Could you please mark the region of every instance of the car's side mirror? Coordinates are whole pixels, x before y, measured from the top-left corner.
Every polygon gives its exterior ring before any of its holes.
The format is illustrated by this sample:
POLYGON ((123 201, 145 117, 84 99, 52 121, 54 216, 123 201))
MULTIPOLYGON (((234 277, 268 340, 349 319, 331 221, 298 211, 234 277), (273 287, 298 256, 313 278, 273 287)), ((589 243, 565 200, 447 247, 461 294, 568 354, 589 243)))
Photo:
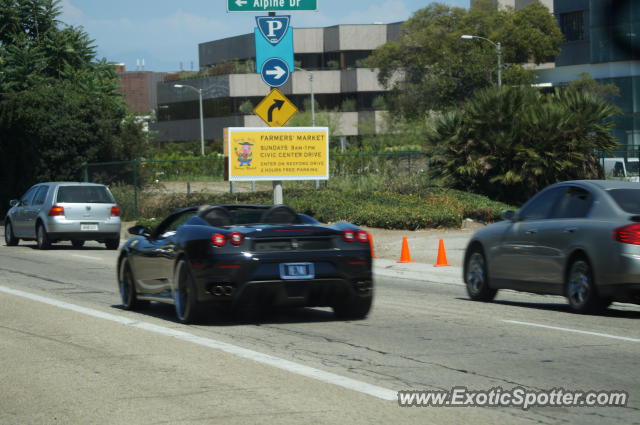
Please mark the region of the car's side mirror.
POLYGON ((135 236, 140 236, 149 237, 151 233, 150 230, 145 227, 141 225, 136 225, 128 229, 128 233, 135 236))
POLYGON ((516 221, 517 219, 517 215, 516 211, 512 210, 503 210, 501 214, 501 219, 503 220, 512 221, 516 221))
POLYGON ((9 203, 10 207, 15 207, 19 205, 20 203, 20 201, 16 200, 11 200, 9 203))

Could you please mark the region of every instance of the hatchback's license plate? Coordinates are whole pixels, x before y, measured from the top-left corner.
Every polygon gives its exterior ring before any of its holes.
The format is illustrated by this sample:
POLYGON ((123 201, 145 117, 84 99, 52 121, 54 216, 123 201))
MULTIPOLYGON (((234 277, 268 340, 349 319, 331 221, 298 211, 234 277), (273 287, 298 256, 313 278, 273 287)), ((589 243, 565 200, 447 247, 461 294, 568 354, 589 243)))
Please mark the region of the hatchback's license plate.
POLYGON ((98 231, 98 225, 96 224, 81 224, 80 229, 82 231, 98 231))
POLYGON ((313 279, 315 276, 315 272, 313 263, 284 263, 280 265, 280 275, 281 279, 286 280, 298 280, 313 279))

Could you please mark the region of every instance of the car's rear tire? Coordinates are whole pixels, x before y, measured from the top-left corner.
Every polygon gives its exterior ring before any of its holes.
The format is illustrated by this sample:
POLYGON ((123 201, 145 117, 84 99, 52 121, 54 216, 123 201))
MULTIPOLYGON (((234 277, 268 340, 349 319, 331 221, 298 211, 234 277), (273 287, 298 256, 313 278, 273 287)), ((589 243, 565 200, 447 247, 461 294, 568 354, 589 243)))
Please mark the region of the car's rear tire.
POLYGON ((72 240, 71 242, 74 249, 79 249, 83 247, 85 243, 85 241, 84 240, 80 240, 74 239, 76 240, 72 240))
POLYGON ((37 248, 41 250, 46 250, 51 248, 51 242, 44 226, 42 223, 38 223, 36 231, 36 238, 37 248))
POLYGON ((570 307, 573 312, 584 314, 596 313, 601 312, 607 308, 611 301, 599 297, 590 264, 585 258, 579 257, 572 261, 567 274, 565 286, 565 293, 570 307))
POLYGON ((174 301, 177 319, 182 323, 187 324, 196 322, 200 319, 201 307, 197 300, 197 291, 194 279, 189 268, 187 261, 181 258, 176 265, 175 270, 173 297, 174 301))
POLYGON ((364 297, 356 295, 352 295, 337 303, 333 306, 333 310, 336 317, 340 319, 353 320, 358 320, 365 319, 370 311, 372 304, 373 296, 366 296, 364 297))
POLYGON ((118 237, 119 238, 110 239, 106 240, 105 243, 107 249, 112 250, 116 250, 119 248, 120 242, 120 238, 118 237))
POLYGON ((466 257, 465 272, 464 279, 468 295, 472 300, 485 302, 492 301, 495 297, 497 293, 497 289, 489 287, 488 273, 488 269, 483 251, 478 245, 471 248, 466 257))
POLYGON ((119 292, 121 297, 122 305, 125 310, 136 310, 148 304, 148 301, 142 301, 137 298, 137 291, 135 285, 135 280, 133 272, 127 258, 124 258, 121 263, 119 277, 119 292))
POLYGON ((4 234, 6 246, 15 246, 19 244, 20 239, 16 238, 14 233, 13 230, 12 224, 9 220, 5 224, 4 234))

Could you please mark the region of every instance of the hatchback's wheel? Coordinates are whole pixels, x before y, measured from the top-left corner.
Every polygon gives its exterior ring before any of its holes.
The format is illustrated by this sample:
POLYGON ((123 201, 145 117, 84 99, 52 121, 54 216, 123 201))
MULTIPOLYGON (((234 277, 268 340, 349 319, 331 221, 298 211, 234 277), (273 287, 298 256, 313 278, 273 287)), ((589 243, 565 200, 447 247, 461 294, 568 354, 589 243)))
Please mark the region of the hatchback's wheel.
POLYGON ((117 250, 119 247, 120 243, 120 239, 119 238, 115 238, 113 239, 109 239, 105 241, 106 248, 110 250, 117 250))
POLYGON ((37 248, 41 250, 48 250, 51 246, 51 242, 45 229, 43 224, 39 223, 37 226, 36 236, 37 248))
POLYGON ((83 247, 85 243, 85 241, 83 240, 72 240, 71 242, 74 249, 79 249, 83 247))
POLYGON ((13 230, 12 225, 10 221, 7 221, 5 224, 4 234, 6 246, 14 246, 18 245, 19 241, 19 239, 15 237, 13 230))
POLYGON ((489 286, 488 275, 488 270, 483 252, 480 247, 473 247, 467 256, 465 267, 465 274, 464 278, 468 295, 472 300, 479 301, 490 301, 494 299, 497 293, 497 289, 494 289, 489 286))
POLYGON ((128 260, 126 258, 122 260, 119 276, 119 291, 122 303, 124 309, 129 310, 135 310, 149 303, 145 301, 138 300, 136 291, 134 275, 128 260))
POLYGON ((567 275, 565 290, 566 296, 570 307, 574 312, 581 313, 592 313, 604 310, 610 303, 610 301, 599 299, 590 264, 585 259, 579 258, 572 262, 567 275))
POLYGON ((186 260, 180 259, 177 264, 175 269, 174 286, 175 284, 173 295, 177 319, 182 323, 194 323, 199 319, 200 311, 200 307, 197 298, 197 292, 194 280, 186 260))
POLYGON ((355 320, 365 319, 371 309, 373 296, 366 296, 364 297, 356 295, 352 295, 347 298, 334 305, 333 308, 335 316, 340 319, 355 320))

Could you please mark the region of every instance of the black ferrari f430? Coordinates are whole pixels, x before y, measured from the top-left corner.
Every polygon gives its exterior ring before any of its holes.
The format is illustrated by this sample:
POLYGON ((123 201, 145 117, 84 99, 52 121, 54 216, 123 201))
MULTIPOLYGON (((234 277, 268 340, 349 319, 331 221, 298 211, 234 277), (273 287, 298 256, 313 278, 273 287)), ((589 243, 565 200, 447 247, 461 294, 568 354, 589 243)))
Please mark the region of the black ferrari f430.
POLYGON ((363 319, 370 312, 373 295, 372 265, 370 239, 367 232, 350 223, 322 224, 308 215, 296 213, 287 205, 216 205, 184 208, 171 214, 152 231, 140 226, 130 227, 129 232, 135 236, 122 246, 118 261, 118 283, 124 309, 132 310, 149 301, 174 304, 178 320, 184 323, 194 322, 208 312, 260 308, 266 306, 314 307, 327 306, 332 308, 338 318, 363 319))

